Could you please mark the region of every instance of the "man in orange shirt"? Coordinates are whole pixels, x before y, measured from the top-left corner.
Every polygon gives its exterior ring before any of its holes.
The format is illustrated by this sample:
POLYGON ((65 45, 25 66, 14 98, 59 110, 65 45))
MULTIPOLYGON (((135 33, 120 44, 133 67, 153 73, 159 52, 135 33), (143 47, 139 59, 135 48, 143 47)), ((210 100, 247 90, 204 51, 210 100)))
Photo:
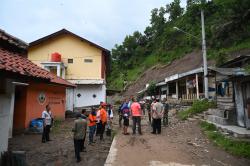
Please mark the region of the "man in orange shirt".
POLYGON ((137 100, 133 98, 132 100, 133 102, 131 105, 130 110, 131 108, 131 112, 133 123, 133 128, 132 126, 133 132, 134 135, 136 132, 136 123, 138 126, 138 132, 141 136, 142 135, 141 128, 141 120, 142 112, 140 104, 136 101, 137 100))
POLYGON ((106 103, 102 103, 100 111, 100 119, 101 127, 100 136, 100 140, 103 140, 103 136, 105 129, 105 127, 107 123, 107 113, 106 108, 107 104, 106 103))
POLYGON ((92 108, 91 112, 88 117, 89 121, 89 125, 88 123, 89 129, 89 144, 92 145, 90 144, 94 143, 93 139, 96 129, 96 121, 97 123, 96 116, 96 112, 95 108, 92 108))

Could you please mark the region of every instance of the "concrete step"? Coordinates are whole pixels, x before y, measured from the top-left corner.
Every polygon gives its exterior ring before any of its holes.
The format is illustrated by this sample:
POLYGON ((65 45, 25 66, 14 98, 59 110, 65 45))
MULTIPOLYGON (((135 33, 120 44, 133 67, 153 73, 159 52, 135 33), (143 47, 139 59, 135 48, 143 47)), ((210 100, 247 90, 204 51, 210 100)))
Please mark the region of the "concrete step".
POLYGON ((217 102, 223 102, 227 103, 230 102, 228 103, 233 102, 233 97, 217 97, 217 102))
POLYGON ((227 117, 227 113, 225 113, 225 110, 224 110, 213 108, 210 109, 206 112, 208 113, 206 114, 218 116, 219 117, 226 118, 227 117))
POLYGON ((217 108, 221 110, 234 110, 235 108, 235 106, 233 105, 217 105, 217 108))
POLYGON ((205 119, 213 123, 215 123, 223 125, 228 125, 229 124, 227 120, 227 118, 224 118, 213 115, 207 115, 206 114, 205 119))

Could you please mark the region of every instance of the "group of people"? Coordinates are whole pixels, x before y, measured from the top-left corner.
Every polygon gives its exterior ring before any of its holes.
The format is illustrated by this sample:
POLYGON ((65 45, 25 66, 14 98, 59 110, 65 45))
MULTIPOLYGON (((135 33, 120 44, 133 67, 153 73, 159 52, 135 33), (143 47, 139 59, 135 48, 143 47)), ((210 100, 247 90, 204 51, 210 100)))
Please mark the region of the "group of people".
POLYGON ((107 104, 103 102, 100 102, 100 105, 98 109, 94 108, 92 108, 91 112, 88 116, 88 118, 86 114, 86 110, 82 110, 82 114, 76 114, 77 119, 74 121, 74 125, 72 130, 74 134, 74 140, 75 156, 78 162, 82 161, 81 160, 80 156, 80 152, 85 151, 86 151, 85 148, 84 144, 87 131, 87 125, 89 128, 89 145, 93 145, 95 143, 94 138, 95 135, 100 137, 100 141, 104 141, 104 134, 106 127, 107 129, 107 135, 111 136, 111 128, 113 116, 112 106, 107 104))
POLYGON ((122 119, 123 121, 123 132, 124 136, 129 134, 128 129, 130 116, 131 118, 133 123, 132 125, 132 129, 133 133, 131 134, 136 134, 136 128, 138 128, 138 132, 141 136, 142 133, 141 128, 141 119, 144 114, 145 116, 145 112, 148 112, 148 119, 149 123, 152 127, 152 134, 161 134, 161 129, 162 119, 163 121, 164 126, 168 126, 168 116, 169 106, 166 99, 163 99, 163 101, 160 101, 160 99, 153 96, 152 95, 151 100, 148 100, 139 102, 133 97, 132 96, 130 100, 126 99, 124 101, 120 106, 118 110, 119 114, 119 122, 120 128, 122 125, 122 119))
MULTIPOLYGON (((89 141, 89 145, 93 145, 95 143, 94 138, 94 136, 99 136, 101 141, 105 140, 104 139, 104 134, 106 127, 107 129, 107 135, 111 135, 111 130, 113 115, 112 106, 103 102, 100 102, 100 104, 99 108, 95 108, 93 107, 91 108, 91 112, 88 114, 85 109, 82 109, 81 113, 79 112, 76 113, 76 120, 74 120, 74 124, 72 129, 74 142, 74 145, 76 161, 79 162, 81 161, 80 152, 86 152, 86 149, 84 144, 87 133, 87 127, 89 130, 88 134, 89 141)), ((42 115, 44 127, 42 137, 42 142, 44 143, 48 141, 51 141, 49 137, 50 129, 51 128, 53 119, 51 111, 50 105, 47 105, 45 111, 43 111, 42 115)))

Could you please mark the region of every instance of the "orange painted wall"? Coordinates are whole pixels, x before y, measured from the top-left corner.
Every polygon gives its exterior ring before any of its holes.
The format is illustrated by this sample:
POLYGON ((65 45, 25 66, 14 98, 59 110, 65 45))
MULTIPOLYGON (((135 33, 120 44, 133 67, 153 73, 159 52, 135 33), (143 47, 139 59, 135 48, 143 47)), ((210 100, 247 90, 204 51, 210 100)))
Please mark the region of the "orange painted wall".
POLYGON ((36 118, 40 118, 43 110, 45 110, 45 106, 49 103, 50 103, 52 113, 56 120, 57 119, 64 119, 65 117, 65 106, 66 100, 65 102, 66 92, 66 87, 61 86, 57 85, 42 83, 30 83, 27 87, 27 94, 26 107, 25 128, 27 128, 28 127, 31 120, 36 118), (44 103, 39 103, 38 98, 38 96, 42 91, 45 95, 46 99, 44 103))

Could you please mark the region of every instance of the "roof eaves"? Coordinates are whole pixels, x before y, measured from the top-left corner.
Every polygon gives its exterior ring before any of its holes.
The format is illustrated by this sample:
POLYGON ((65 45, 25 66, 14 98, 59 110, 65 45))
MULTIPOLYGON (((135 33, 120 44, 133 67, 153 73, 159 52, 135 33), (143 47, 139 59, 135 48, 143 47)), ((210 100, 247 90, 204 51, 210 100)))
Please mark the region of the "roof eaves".
POLYGON ((74 33, 69 31, 69 30, 63 28, 63 29, 60 30, 51 34, 36 40, 30 43, 29 42, 29 47, 31 47, 39 44, 44 41, 59 35, 64 34, 69 34, 78 38, 81 40, 86 42, 93 46, 98 48, 105 52, 110 53, 110 51, 109 50, 104 48, 99 45, 92 42, 74 33))

